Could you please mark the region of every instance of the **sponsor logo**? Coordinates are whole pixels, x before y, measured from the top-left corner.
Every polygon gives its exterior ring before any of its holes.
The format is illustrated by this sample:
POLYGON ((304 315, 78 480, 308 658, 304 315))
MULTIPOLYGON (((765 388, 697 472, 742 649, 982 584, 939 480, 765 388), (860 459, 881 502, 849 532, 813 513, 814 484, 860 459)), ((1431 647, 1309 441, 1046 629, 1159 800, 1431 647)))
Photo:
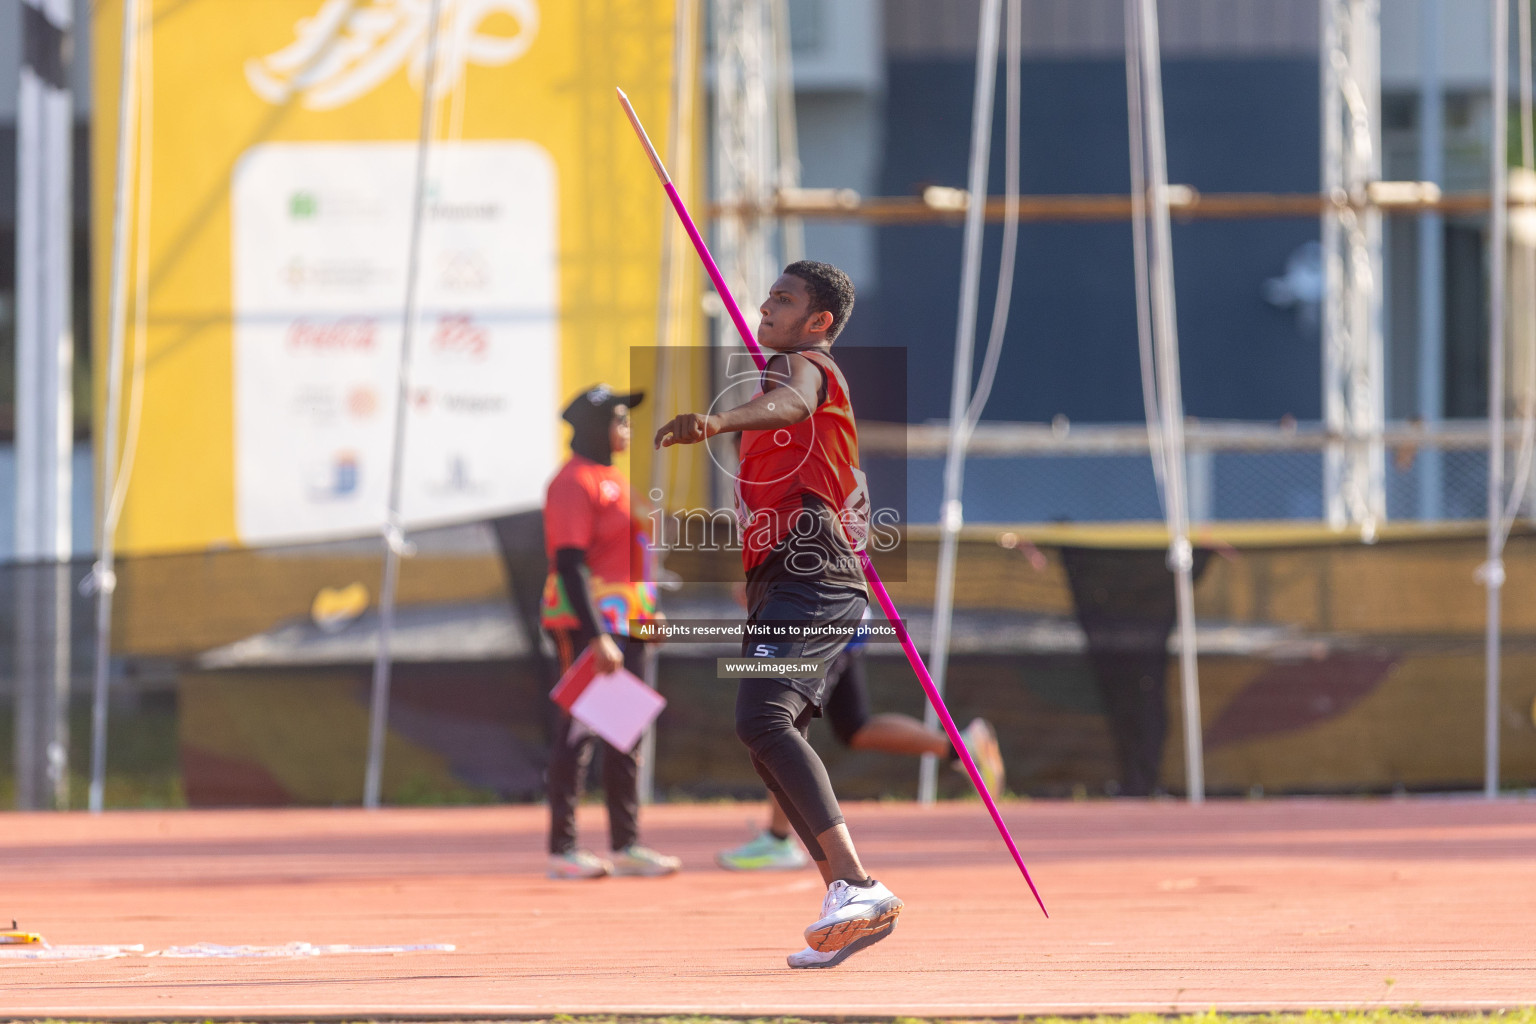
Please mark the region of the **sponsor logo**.
POLYGON ((349 498, 358 492, 360 481, 359 461, 357 455, 350 451, 336 452, 329 462, 315 469, 310 475, 309 491, 312 500, 323 501, 349 498))
POLYGON ((289 219, 293 221, 340 220, 380 220, 387 212, 387 206, 381 201, 347 192, 321 192, 311 188, 300 188, 288 196, 287 211, 289 219))
POLYGON ((289 326, 286 339, 287 347, 292 351, 373 353, 378 343, 376 323, 367 317, 319 323, 303 320, 295 320, 289 326))
MULTIPOLYGON (((428 36, 429 5, 423 0, 325 0, 316 13, 295 23, 295 42, 272 54, 245 62, 245 76, 254 93, 276 106, 298 97, 307 110, 331 110, 348 104, 368 94, 404 67, 414 87, 422 87, 428 36)), ((443 0, 439 20, 439 50, 435 89, 441 95, 458 85, 468 64, 500 67, 521 58, 531 47, 539 30, 539 8, 534 0, 443 0)))
POLYGON ((376 392, 370 387, 364 386, 359 386, 352 389, 347 397, 346 403, 348 411, 351 415, 359 419, 368 419, 377 411, 379 402, 376 392))
POLYGON ((283 280, 294 289, 309 288, 347 290, 357 290, 370 286, 386 276, 386 272, 370 263, 354 260, 308 261, 296 256, 282 271, 283 280))
POLYGON ((295 415, 306 418, 314 422, 323 423, 331 421, 336 416, 336 404, 334 394, 330 388, 322 385, 308 385, 300 388, 292 395, 291 407, 295 415))
POLYGON ((446 461, 443 476, 428 486, 431 491, 440 496, 471 496, 484 494, 489 491, 488 485, 474 476, 469 460, 463 454, 451 454, 446 461))
POLYGON ((439 319, 429 344, 433 350, 442 354, 467 356, 471 358, 483 358, 490 347, 490 331, 483 325, 479 324, 468 314, 444 315, 439 319))
POLYGON ((474 221, 493 221, 499 218, 501 211, 500 205, 490 201, 452 203, 444 201, 435 201, 427 208, 427 214, 430 219, 455 222, 474 221))
POLYGON ((506 396, 498 394, 443 394, 438 401, 438 406, 447 412, 476 415, 500 412, 506 408, 507 402, 506 396))
POLYGON ((440 282, 445 289, 451 291, 471 291, 483 289, 490 284, 491 274, 489 265, 483 254, 475 250, 447 250, 440 255, 440 282))

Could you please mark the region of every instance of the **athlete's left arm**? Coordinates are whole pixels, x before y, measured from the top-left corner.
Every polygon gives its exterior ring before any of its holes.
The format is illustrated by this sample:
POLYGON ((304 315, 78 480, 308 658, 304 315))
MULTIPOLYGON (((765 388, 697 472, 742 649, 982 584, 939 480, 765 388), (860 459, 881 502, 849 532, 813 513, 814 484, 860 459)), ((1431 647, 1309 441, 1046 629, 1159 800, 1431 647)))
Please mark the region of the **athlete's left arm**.
POLYGON ((769 360, 764 375, 764 392, 745 403, 722 413, 704 414, 691 413, 678 416, 658 430, 655 440, 656 447, 696 443, 716 434, 750 430, 773 430, 793 425, 809 418, 823 401, 824 378, 822 369, 810 360, 792 353, 780 353, 769 360))

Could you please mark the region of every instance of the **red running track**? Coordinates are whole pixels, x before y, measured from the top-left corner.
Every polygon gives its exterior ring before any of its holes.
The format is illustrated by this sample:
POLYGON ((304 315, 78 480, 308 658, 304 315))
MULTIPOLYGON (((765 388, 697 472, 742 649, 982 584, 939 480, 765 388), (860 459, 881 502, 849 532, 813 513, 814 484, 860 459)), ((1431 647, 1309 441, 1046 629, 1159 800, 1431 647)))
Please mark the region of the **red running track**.
MULTIPOLYGON (((748 876, 715 869, 711 853, 741 840, 762 812, 752 805, 651 807, 643 819, 648 842, 684 857, 685 873, 671 879, 557 883, 542 878, 542 808, 144 812, 0 817, 1 912, 59 944, 230 945, 455 943, 457 951, 272 960, 159 959, 140 955, 96 962, 0 962, 0 1017, 225 1018, 495 1017, 564 1014, 678 1014, 979 1017, 1017 1014, 1413 1006, 1451 1011, 1536 1004, 1536 802, 1461 799, 1237 801, 1193 808, 1174 802, 1012 803, 1003 808, 1053 916, 1042 918, 979 802, 925 809, 903 804, 851 805, 848 818, 868 866, 908 902, 895 935, 832 971, 790 971, 782 963, 819 907, 821 888, 811 871, 748 876)), ((601 838, 601 809, 583 808, 583 835, 601 838)))

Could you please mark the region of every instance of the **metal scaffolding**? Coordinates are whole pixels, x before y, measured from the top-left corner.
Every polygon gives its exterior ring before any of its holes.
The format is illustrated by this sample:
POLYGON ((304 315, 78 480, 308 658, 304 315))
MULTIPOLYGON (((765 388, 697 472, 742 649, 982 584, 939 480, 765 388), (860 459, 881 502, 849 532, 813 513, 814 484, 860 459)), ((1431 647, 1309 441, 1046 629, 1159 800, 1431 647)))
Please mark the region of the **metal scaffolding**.
POLYGON ((1323 213, 1321 230, 1326 286, 1323 325, 1323 413, 1328 429, 1342 438, 1325 450, 1324 491, 1326 518, 1334 529, 1358 529, 1363 540, 1371 542, 1385 517, 1385 456, 1380 434, 1384 423, 1382 214, 1375 202, 1382 171, 1380 105, 1380 0, 1321 0, 1322 191, 1331 204, 1323 213))
MULTIPOLYGON (((744 310, 754 311, 776 274, 776 221, 764 212, 773 209, 780 186, 778 105, 781 101, 777 80, 782 62, 777 33, 782 20, 773 13, 777 0, 712 0, 712 44, 714 56, 714 196, 722 211, 715 219, 717 256, 728 287, 744 301, 744 310)), ((722 348, 735 344, 735 329, 725 316, 716 317, 716 344, 722 348)))

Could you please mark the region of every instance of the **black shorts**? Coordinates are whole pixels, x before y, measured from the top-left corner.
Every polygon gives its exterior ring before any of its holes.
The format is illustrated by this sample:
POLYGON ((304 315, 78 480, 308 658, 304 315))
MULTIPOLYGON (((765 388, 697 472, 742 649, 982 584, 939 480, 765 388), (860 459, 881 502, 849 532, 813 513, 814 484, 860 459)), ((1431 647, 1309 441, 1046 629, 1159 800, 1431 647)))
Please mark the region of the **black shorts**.
POLYGON ((851 745, 852 739, 869 722, 870 714, 864 667, 864 645, 846 648, 832 664, 827 676, 828 691, 823 713, 838 740, 845 746, 851 745))
MULTIPOLYGON (((762 640, 749 635, 743 640, 742 657, 789 658, 831 661, 840 655, 860 623, 867 605, 866 591, 841 584, 778 580, 751 588, 748 624, 781 623, 844 626, 836 635, 819 634, 804 640, 762 640)), ((827 686, 826 678, 788 678, 767 675, 804 696, 818 710, 825 706, 827 686)))

